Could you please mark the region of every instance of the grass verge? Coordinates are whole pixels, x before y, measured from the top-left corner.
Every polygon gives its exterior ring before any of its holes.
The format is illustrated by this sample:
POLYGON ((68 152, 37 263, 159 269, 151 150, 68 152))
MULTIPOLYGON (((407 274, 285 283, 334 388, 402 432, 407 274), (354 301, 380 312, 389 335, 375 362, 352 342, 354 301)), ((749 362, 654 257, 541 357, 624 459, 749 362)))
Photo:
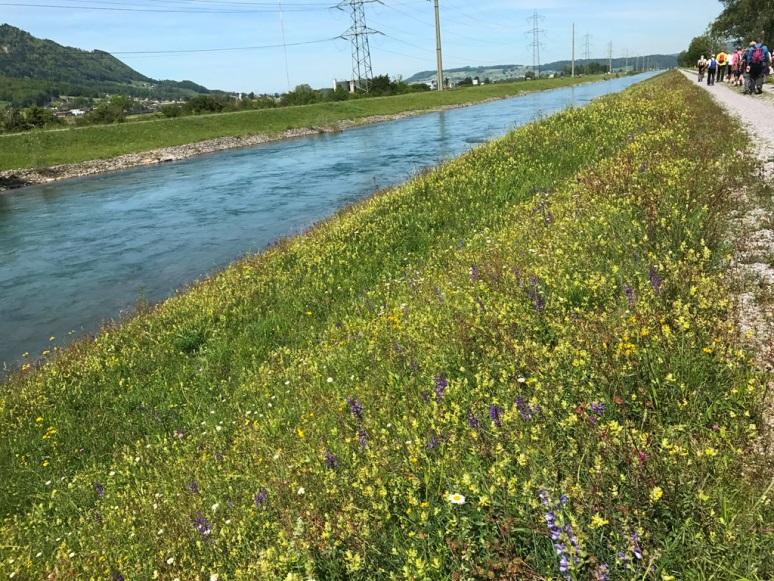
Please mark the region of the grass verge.
POLYGON ((473 104, 489 99, 510 97, 523 93, 563 87, 584 82, 600 80, 603 76, 572 79, 566 78, 482 86, 439 93, 435 92, 337 102, 303 106, 188 117, 48 131, 38 131, 4 136, 0 134, 0 171, 18 169, 50 167, 56 165, 111 158, 124 154, 144 152, 165 147, 184 145, 220 137, 240 137, 258 134, 274 134, 293 129, 332 126, 341 121, 356 121, 367 117, 424 111, 440 107, 473 104))
POLYGON ((672 73, 590 105, 532 124, 393 191, 387 192, 254 259, 242 261, 215 278, 11 381, 0 401, 0 572, 35 578, 53 573, 58 577, 275 579, 470 578, 765 578, 774 568, 771 487, 749 449, 760 427, 761 381, 737 341, 723 268, 720 235, 734 177, 712 164, 722 152, 745 143, 704 92, 672 73))

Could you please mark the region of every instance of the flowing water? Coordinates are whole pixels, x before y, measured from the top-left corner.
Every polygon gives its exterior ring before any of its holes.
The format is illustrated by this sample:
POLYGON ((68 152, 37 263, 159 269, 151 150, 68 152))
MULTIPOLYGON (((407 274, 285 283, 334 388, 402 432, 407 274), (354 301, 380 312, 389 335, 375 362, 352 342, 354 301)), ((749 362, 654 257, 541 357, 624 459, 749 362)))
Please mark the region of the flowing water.
POLYGON ((479 143, 502 136, 515 127, 603 95, 618 92, 652 75, 642 75, 539 93, 350 130, 336 134, 302 138, 212 154, 180 162, 60 182, 0 194, 0 371, 17 363, 25 351, 35 357, 53 344, 61 345, 132 309, 140 300, 153 302, 163 299, 181 287, 247 253, 257 252, 279 238, 297 233, 379 188, 406 181, 413 173, 460 154, 479 143))

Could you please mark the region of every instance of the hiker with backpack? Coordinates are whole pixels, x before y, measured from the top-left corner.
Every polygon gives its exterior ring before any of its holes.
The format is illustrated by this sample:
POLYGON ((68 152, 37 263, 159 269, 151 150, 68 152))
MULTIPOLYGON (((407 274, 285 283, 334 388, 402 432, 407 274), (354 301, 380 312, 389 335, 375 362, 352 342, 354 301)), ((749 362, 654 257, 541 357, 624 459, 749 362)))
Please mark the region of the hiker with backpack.
POLYGON ((745 94, 762 94, 762 89, 763 83, 771 62, 771 55, 767 46, 757 40, 750 43, 750 46, 745 53, 744 62, 746 67, 747 79, 747 85, 745 89, 745 94))
POLYGON ((698 81, 699 83, 703 82, 704 76, 707 66, 707 61, 703 54, 697 63, 698 73, 698 81))
POLYGON ((718 67, 718 62, 715 57, 716 56, 711 56, 708 62, 707 67, 707 86, 714 86, 718 67))
MULTIPOLYGON (((716 57, 717 63, 718 65, 717 80, 719 83, 723 83, 726 77, 726 73, 728 69, 729 59, 729 55, 725 52, 720 52, 716 57)), ((729 76, 730 79, 730 73, 729 76)))
POLYGON ((731 73, 733 74, 733 78, 729 74, 729 80, 733 86, 742 86, 743 83, 742 78, 743 78, 744 66, 743 62, 744 52, 741 46, 736 48, 736 52, 731 57, 731 73))

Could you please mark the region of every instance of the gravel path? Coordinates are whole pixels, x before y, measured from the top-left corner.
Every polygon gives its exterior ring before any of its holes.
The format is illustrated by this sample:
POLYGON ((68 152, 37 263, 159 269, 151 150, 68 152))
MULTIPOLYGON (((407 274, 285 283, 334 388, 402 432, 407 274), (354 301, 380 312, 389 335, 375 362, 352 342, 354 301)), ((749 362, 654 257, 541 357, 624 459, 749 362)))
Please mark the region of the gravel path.
MULTIPOLYGON (((730 266, 733 277, 738 283, 736 302, 738 324, 745 342, 756 350, 758 365, 768 373, 770 378, 774 377, 774 203, 770 187, 752 187, 736 194, 736 206, 731 217, 731 238, 735 248, 735 254, 730 266)), ((769 94, 757 96, 742 95, 739 89, 720 84, 709 87, 706 82, 701 85, 730 113, 740 119, 753 139, 753 145, 761 161, 760 176, 771 186, 774 181, 774 102, 769 94)), ((764 430, 758 448, 765 455, 774 455, 774 379, 768 384, 764 430)), ((683 71, 687 78, 696 83, 696 75, 683 71)))
MULTIPOLYGON (((766 95, 755 96, 743 95, 738 88, 731 87, 725 84, 706 85, 706 80, 700 85, 711 94, 716 101, 728 111, 740 119, 752 136, 758 140, 757 152, 766 165, 766 174, 768 178, 774 176, 774 102, 766 95)), ((682 71, 687 78, 697 84, 696 74, 682 71)), ((771 88, 770 84, 766 86, 767 93, 771 88)))

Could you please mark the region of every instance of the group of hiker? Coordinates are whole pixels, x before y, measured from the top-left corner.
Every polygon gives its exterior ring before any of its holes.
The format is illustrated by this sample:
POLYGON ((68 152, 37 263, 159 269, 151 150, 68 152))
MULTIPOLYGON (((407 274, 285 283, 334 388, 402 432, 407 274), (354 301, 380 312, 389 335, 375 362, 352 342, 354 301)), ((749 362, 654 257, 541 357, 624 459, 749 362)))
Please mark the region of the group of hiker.
POLYGON ((729 53, 721 52, 716 55, 710 55, 708 60, 703 54, 698 62, 698 82, 703 82, 706 74, 707 84, 711 86, 717 82, 721 83, 726 82, 734 86, 743 87, 745 94, 761 94, 763 90, 763 85, 771 71, 772 57, 768 47, 760 40, 751 41, 747 49, 737 46, 735 52, 729 53))

